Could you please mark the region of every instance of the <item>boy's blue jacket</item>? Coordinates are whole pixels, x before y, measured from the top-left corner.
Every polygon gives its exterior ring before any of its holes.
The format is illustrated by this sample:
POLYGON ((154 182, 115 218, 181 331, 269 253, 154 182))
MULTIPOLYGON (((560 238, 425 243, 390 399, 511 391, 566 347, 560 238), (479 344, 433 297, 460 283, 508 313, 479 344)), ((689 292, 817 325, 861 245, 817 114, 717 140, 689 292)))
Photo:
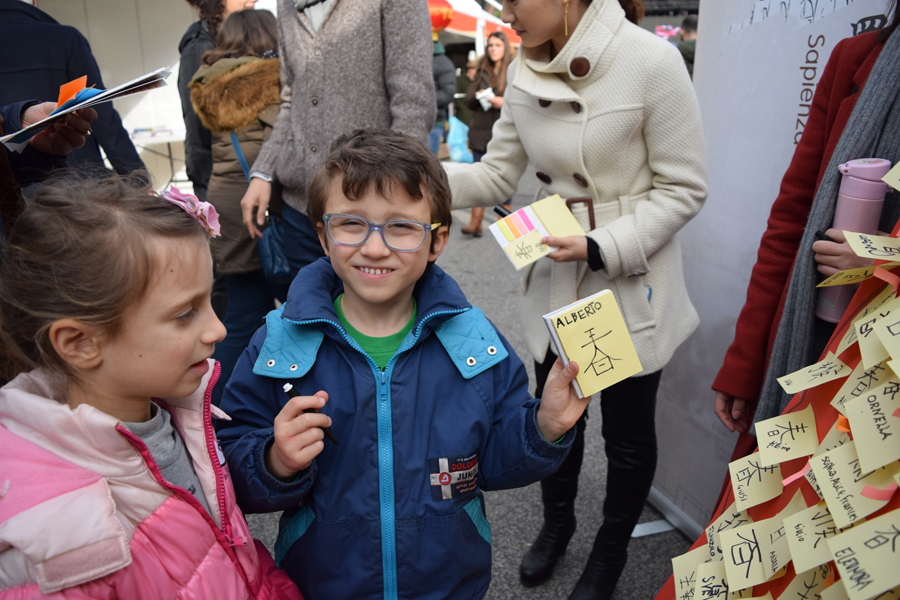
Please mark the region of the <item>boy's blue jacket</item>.
POLYGON ((557 446, 542 439, 535 422, 536 402, 528 393, 528 378, 522 363, 480 310, 471 306, 454 280, 434 264, 416 287, 417 322, 383 372, 341 328, 332 302, 344 289, 326 257, 303 269, 293 283, 283 308, 270 313, 239 361, 224 394, 221 406, 234 420, 220 425, 218 435, 229 465, 240 505, 247 513, 283 510, 275 557, 309 600, 481 598, 489 587, 491 562, 490 534, 481 491, 525 486, 550 474, 561 464, 575 435, 572 429, 557 446), (326 440, 324 450, 294 482, 282 483, 265 469, 264 453, 273 440, 273 421, 289 398, 281 387, 289 381, 304 396, 327 390, 330 399, 322 411, 330 416, 339 446, 326 440))

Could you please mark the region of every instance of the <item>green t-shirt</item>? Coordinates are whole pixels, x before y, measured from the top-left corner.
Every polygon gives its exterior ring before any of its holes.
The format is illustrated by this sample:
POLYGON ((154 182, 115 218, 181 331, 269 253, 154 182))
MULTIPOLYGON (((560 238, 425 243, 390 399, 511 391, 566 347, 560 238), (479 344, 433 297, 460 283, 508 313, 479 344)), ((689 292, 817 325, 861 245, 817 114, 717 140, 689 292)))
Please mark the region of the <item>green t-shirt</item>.
POLYGON ((390 360, 397 351, 407 335, 412 329, 416 320, 417 312, 417 305, 413 297, 413 313, 411 318, 401 331, 385 337, 373 337, 364 335, 352 326, 347 320, 341 308, 340 303, 343 293, 335 299, 333 304, 341 324, 347 332, 376 363, 381 369, 385 368, 390 360))

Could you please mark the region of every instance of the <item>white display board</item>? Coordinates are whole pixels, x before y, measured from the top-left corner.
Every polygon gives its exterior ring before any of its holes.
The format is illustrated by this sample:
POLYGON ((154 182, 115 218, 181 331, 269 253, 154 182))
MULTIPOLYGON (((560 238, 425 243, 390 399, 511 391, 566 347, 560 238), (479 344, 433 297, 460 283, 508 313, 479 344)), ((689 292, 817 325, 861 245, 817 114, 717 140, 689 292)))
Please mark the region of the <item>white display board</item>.
POLYGON ((701 108, 707 151, 709 194, 705 208, 680 234, 689 292, 702 320, 698 331, 681 347, 664 371, 657 413, 660 454, 653 502, 702 527, 706 525, 725 477, 737 435, 726 431, 713 412, 714 393, 710 388, 733 337, 735 321, 745 300, 747 284, 768 215, 781 181, 806 122, 811 97, 833 47, 842 39, 884 24, 885 0, 708 0, 701 4, 694 82, 701 108))

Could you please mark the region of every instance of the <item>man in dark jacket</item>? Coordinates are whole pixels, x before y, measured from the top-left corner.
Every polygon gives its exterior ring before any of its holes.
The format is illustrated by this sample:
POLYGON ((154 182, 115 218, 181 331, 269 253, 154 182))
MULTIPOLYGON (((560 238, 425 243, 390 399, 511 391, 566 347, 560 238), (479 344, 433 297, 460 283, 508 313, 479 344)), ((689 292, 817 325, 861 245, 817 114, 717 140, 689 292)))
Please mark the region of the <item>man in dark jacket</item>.
MULTIPOLYGON (((26 98, 57 99, 61 85, 82 76, 87 76, 87 85, 105 89, 99 69, 86 39, 76 28, 62 25, 42 11, 19 0, 0 0, 0 53, 3 57, 0 67, 0 105, 8 105, 26 98)), ((117 174, 127 174, 144 166, 111 103, 94 106, 99 118, 92 125, 92 135, 87 138, 83 147, 73 150, 68 156, 69 166, 86 163, 103 164, 100 149, 101 145, 117 174)))
POLYGON ((211 133, 201 123, 191 104, 189 83, 201 64, 202 55, 216 46, 206 21, 200 20, 191 25, 179 43, 180 63, 177 83, 182 105, 183 116, 186 129, 184 147, 187 178, 192 182, 194 194, 205 202, 208 184, 212 171, 211 133))
POLYGON ((451 60, 446 56, 444 47, 440 41, 434 40, 433 73, 436 96, 437 111, 435 124, 430 134, 429 144, 432 151, 437 155, 445 128, 445 123, 448 118, 448 107, 452 102, 457 87, 456 70, 451 60))

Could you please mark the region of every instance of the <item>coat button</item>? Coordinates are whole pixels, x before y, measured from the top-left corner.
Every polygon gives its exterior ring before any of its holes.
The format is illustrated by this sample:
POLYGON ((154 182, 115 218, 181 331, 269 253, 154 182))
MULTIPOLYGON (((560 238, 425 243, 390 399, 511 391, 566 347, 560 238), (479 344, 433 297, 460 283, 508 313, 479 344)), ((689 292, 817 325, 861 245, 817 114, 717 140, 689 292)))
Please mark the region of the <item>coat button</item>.
POLYGON ((539 99, 539 105, 544 108, 549 107, 552 103, 551 101, 543 99, 539 99))
POLYGON ((298 364, 291 364, 289 368, 292 371, 296 371, 298 368, 298 364))
POLYGON ((546 184, 550 184, 552 181, 551 177, 546 174, 542 172, 537 172, 536 175, 538 179, 542 182, 546 184))
POLYGON ((585 57, 578 57, 573 59, 569 68, 571 73, 576 77, 583 77, 588 74, 590 67, 590 63, 585 57))
POLYGON ((497 353, 497 348, 494 346, 489 346, 487 349, 487 353, 492 356, 496 355, 497 353))
POLYGON ((311 101, 312 105, 316 107, 319 102, 319 101, 317 97, 313 97, 311 101))
POLYGON ((573 176, 577 183, 583 187, 586 188, 588 187, 588 183, 585 177, 578 173, 574 173, 573 176))
POLYGON ((573 100, 570 104, 572 109, 575 113, 580 113, 582 109, 581 105, 577 102, 573 100))
POLYGON ((267 366, 270 367, 270 368, 275 366, 275 360, 273 359, 269 359, 266 363, 267 366))
POLYGON ((470 367, 471 367, 475 366, 477 361, 474 357, 468 357, 466 361, 466 364, 470 367))
POLYGON ((321 50, 317 48, 317 49, 314 50, 314 56, 318 57, 321 56, 321 50))
POLYGON ((310 148, 310 150, 312 153, 316 153, 317 151, 317 146, 315 145, 311 145, 310 148))

